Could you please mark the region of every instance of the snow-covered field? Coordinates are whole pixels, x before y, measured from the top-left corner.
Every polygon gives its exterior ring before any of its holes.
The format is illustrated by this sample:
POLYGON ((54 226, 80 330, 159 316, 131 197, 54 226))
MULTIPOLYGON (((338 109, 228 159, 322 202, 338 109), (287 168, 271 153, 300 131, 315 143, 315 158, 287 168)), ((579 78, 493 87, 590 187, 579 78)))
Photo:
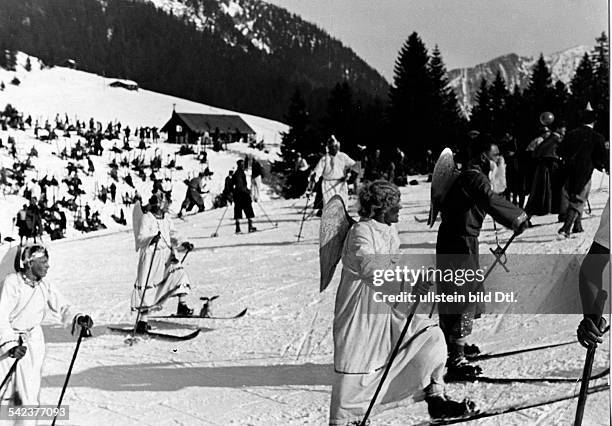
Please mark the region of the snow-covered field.
MULTIPOLYGON (((53 124, 58 113, 62 121, 67 114, 72 124, 77 120, 89 122, 90 117, 106 126, 108 122, 119 121, 133 130, 141 126, 162 127, 170 116, 174 105, 177 111, 222 114, 233 112, 145 90, 133 91, 107 86, 115 79, 106 79, 97 75, 62 67, 41 69, 37 58, 29 57, 33 68, 29 73, 24 69, 28 57, 19 51, 17 71, 8 71, 0 68, 0 81, 5 83, 5 90, 0 92, 0 110, 10 103, 25 117, 29 115, 43 127, 46 120, 53 124), (15 76, 22 82, 17 86, 9 83, 15 76)), ((250 148, 244 143, 228 144, 228 151, 216 152, 208 149, 208 165, 202 165, 192 155, 175 157, 182 170, 161 170, 157 177, 172 178, 174 207, 177 212, 185 195, 184 180, 194 176, 208 166, 214 174, 206 183, 209 194, 202 196, 207 209, 212 208, 214 197, 222 191, 228 171, 236 168, 236 160, 248 156, 266 162, 278 160, 281 132, 288 131, 284 123, 245 114, 239 114, 257 133, 257 141, 264 140, 265 151, 250 148)), ((69 138, 63 137, 63 132, 58 131, 59 139, 50 143, 42 142, 34 138, 34 129, 0 131, 0 138, 5 145, 9 136, 15 137, 19 159, 23 160, 34 146, 40 155, 31 159, 35 169, 26 173, 26 184, 33 179, 41 180, 46 174, 60 181, 67 173, 65 167, 69 163, 53 154, 67 148, 68 153, 80 138, 74 134, 69 138)), ((118 204, 104 203, 94 197, 95 189, 112 184, 108 165, 114 157, 118 163, 127 154, 131 160, 136 154, 142 155, 139 150, 117 156, 108 150, 114 145, 122 147, 122 141, 105 141, 101 142, 105 149, 103 157, 91 156, 96 172, 90 176, 79 173, 86 194, 80 200, 83 207, 87 203, 101 214, 101 220, 111 230, 127 229, 113 222, 111 215, 119 216, 121 195, 135 191, 121 179, 128 172, 127 168, 120 168, 117 189, 118 204)), ((27 200, 19 196, 5 195, 0 200, 0 233, 3 238, 9 235, 17 238, 17 230, 12 225, 12 218, 27 200)), ((179 146, 172 144, 159 143, 150 146, 145 155, 147 163, 154 155, 161 154, 164 165, 173 157, 179 146)), ((152 181, 142 182, 130 169, 137 192, 146 198, 150 195, 152 181)), ((0 166, 11 167, 13 161, 6 150, 0 150, 0 166)), ((67 188, 63 183, 56 195, 59 200, 66 194, 67 188)), ((262 201, 274 196, 267 187, 262 192, 262 201)), ((69 224, 68 234, 74 237, 79 233, 69 224)), ((131 147, 136 148, 139 139, 131 137, 131 147)), ((48 198, 53 199, 53 190, 48 188, 48 198)), ((129 226, 131 217, 124 209, 129 226)), ((87 170, 87 162, 82 159, 81 163, 87 170)))
MULTIPOLYGON (((169 119, 175 106, 177 112, 215 114, 235 114, 232 111, 142 89, 134 91, 109 86, 116 78, 105 78, 98 75, 64 67, 41 68, 38 59, 30 57, 32 69, 29 73, 24 67, 28 56, 19 51, 17 58, 18 65, 16 71, 8 71, 0 68, 0 81, 5 83, 5 90, 0 92, 0 109, 9 103, 19 110, 31 115, 35 119, 52 121, 58 113, 62 119, 66 113, 71 120, 77 119, 88 121, 90 117, 103 123, 105 129, 108 122, 119 120, 133 130, 137 127, 144 126, 161 128, 169 119), (22 82, 17 86, 10 83, 15 76, 22 82)), ((266 144, 277 147, 282 139, 279 132, 287 130, 287 126, 279 122, 247 114, 237 113, 256 131, 258 141, 263 139, 266 144)))
MULTIPOLYGON (((135 319, 128 307, 136 272, 137 258, 131 232, 107 219, 118 207, 93 205, 103 210, 102 220, 110 225, 108 231, 82 235, 72 232, 70 238, 49 243, 51 268, 48 276, 70 300, 94 317, 94 337, 83 342, 64 401, 70 408, 70 420, 59 424, 98 425, 323 425, 327 423, 333 368, 332 320, 338 272, 327 292, 319 293, 318 218, 305 222, 301 243, 296 243, 304 200, 280 200, 270 195, 255 209, 257 227, 264 232, 235 236, 230 212, 225 216, 217 238, 210 238, 223 214, 222 208, 176 220, 177 229, 197 247, 184 262, 195 288, 188 302, 198 310, 201 296, 220 295, 214 310, 217 315, 229 315, 248 307, 248 314, 239 320, 170 320, 153 324, 169 332, 184 332, 191 327, 202 327, 204 332, 193 341, 172 343, 149 339, 128 347, 123 336, 109 332, 107 325, 131 325, 135 319), (265 219, 264 210, 279 226, 275 228, 265 219)), ((0 79, 8 86, 0 95, 0 107, 9 102, 35 119, 53 119, 57 113, 105 122, 118 119, 132 127, 143 125, 162 127, 176 102, 179 112, 223 112, 218 109, 142 90, 134 92, 110 88, 102 77, 64 68, 41 70, 35 65, 31 74, 19 69, 20 87, 8 84, 14 73, 0 70, 0 79)), ((574 339, 579 315, 489 315, 476 322, 472 341, 486 350, 502 350, 574 339)), ((538 226, 527 231, 511 245, 507 256, 587 252, 609 193, 608 179, 595 172, 591 197, 592 214, 584 220, 585 233, 569 240, 557 240, 558 225, 554 216, 533 219, 538 226)), ((480 362, 487 376, 537 376, 580 377, 585 351, 577 344, 553 349, 480 362)), ((483 409, 577 393, 579 384, 448 384, 448 392, 454 397, 470 396, 483 409)), ((435 253, 436 230, 414 220, 427 214, 430 188, 421 177, 419 185, 402 188, 403 202, 399 226, 403 253, 435 253)), ((56 404, 76 341, 50 316, 45 321, 47 356, 43 374, 42 404, 56 404)), ((485 420, 475 424, 500 425, 538 424, 545 425, 572 424, 576 399, 485 420)), ((34 144, 41 155, 34 161, 40 175, 59 173, 66 164, 50 154, 69 142, 60 137, 58 146, 32 140, 31 131, 13 132, 22 155, 34 144)), ((424 402, 393 409, 374 418, 372 424, 404 426, 428 419, 424 402)), ((247 149, 244 145, 233 145, 229 153, 208 152, 211 169, 216 173, 209 185, 217 190, 227 172, 247 149)), ((609 425, 609 391, 590 396, 583 425, 609 425)), ((270 146, 281 140, 278 133, 287 129, 280 123, 242 115, 270 146)), ((184 170, 173 175, 175 212, 184 195, 183 179, 201 168, 192 157, 178 159, 184 170)), ((0 230, 5 237, 12 218, 24 199, 9 195, 0 201, 0 230)), ((97 174, 84 180, 83 188, 90 194, 96 183, 109 185, 106 165, 111 159, 106 152, 103 158, 93 157, 97 174)), ((494 246, 493 223, 487 218, 481 238, 481 253, 494 246)), ((609 342, 597 351, 594 372, 609 365, 609 342)), ((511 268, 509 277, 521 285, 529 271, 511 268)), ((549 289, 535 285, 530 294, 542 297, 549 289)), ((139 192, 147 195, 150 188, 135 179, 139 192)), ((173 313, 177 303, 171 299, 164 312, 173 313)), ((165 156, 177 147, 161 144, 165 156)), ((502 242, 510 238, 509 230, 498 234, 502 242)), ((357 215, 353 200, 350 213, 357 215)), ((0 257, 8 245, 0 245, 0 257)))
MULTIPOLYGON (((191 341, 179 343, 144 341, 128 347, 123 336, 108 332, 107 325, 130 324, 135 318, 129 313, 129 298, 136 271, 137 258, 131 234, 122 233, 75 241, 63 240, 51 243, 51 268, 49 276, 69 298, 94 316, 95 322, 94 337, 83 343, 64 402, 70 405, 71 420, 65 424, 115 424, 154 425, 160 424, 245 425, 324 425, 327 421, 333 366, 332 324, 334 299, 339 273, 325 293, 318 292, 318 219, 305 222, 302 242, 295 243, 305 199, 298 201, 275 200, 262 204, 279 227, 261 233, 233 236, 232 221, 226 217, 217 238, 210 238, 222 213, 218 210, 188 217, 186 221, 176 221, 177 228, 197 246, 186 260, 186 268, 196 286, 189 303, 199 306, 198 296, 220 294, 216 314, 232 314, 248 306, 248 316, 238 320, 192 320, 159 322, 157 327, 178 332, 192 326, 204 327, 206 332, 191 341)), ((498 350, 573 339, 579 319, 577 315, 536 315, 488 316, 478 321, 472 340, 487 350, 498 350)), ((562 241, 555 238, 558 225, 552 215, 534 220, 545 225, 526 231, 511 247, 508 254, 563 253, 587 252, 608 194, 608 183, 598 190, 599 174, 595 173, 591 202, 593 214, 583 221, 586 231, 581 237, 562 241)), ((550 376, 579 377, 585 352, 578 344, 548 350, 481 362, 488 376, 550 376)), ((530 401, 578 392, 578 384, 472 384, 450 384, 447 389, 454 396, 470 396, 484 409, 521 401, 530 401)), ((429 185, 424 183, 403 189, 403 207, 399 228, 403 252, 434 253, 436 232, 413 220, 413 215, 425 216, 428 207, 429 185)), ((48 351, 42 390, 42 403, 52 404, 58 397, 75 343, 66 332, 49 319, 45 329, 48 351)), ((490 419, 477 424, 503 425, 526 424, 555 425, 572 423, 576 399, 490 419)), ((395 409, 374 418, 374 425, 409 425, 428 419, 424 402, 395 409)), ((609 424, 608 391, 589 397, 584 425, 609 424)), ((488 218, 481 236, 481 252, 494 244, 493 224, 488 218)), ((607 342, 598 350, 594 371, 600 371, 608 364, 609 346, 607 342)), ((263 230, 273 228, 255 208, 258 215, 256 226, 263 230)), ((170 301, 164 311, 174 312, 176 302, 170 301)), ((499 236, 504 242, 511 233, 503 230, 499 236)))

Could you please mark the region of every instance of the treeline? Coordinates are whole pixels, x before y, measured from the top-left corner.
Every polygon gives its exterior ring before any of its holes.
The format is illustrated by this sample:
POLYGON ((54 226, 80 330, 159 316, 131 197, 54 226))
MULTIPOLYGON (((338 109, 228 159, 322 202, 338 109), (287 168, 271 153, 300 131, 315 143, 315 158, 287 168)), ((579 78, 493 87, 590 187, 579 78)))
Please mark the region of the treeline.
POLYGON ((299 88, 294 92, 284 119, 291 129, 283 136, 282 152, 289 164, 298 152, 313 159, 323 151, 325 139, 332 133, 343 143, 343 150, 351 155, 360 156, 360 145, 372 149, 381 148, 384 155, 391 155, 397 147, 404 151, 412 168, 411 172, 425 172, 428 150, 436 157, 444 146, 458 147, 462 145, 469 129, 487 133, 500 141, 510 135, 518 141, 519 148, 523 148, 539 134, 539 115, 545 111, 553 112, 557 123, 564 123, 570 128, 578 124, 581 113, 589 102, 599 118, 597 125, 599 131, 609 139, 609 92, 608 88, 609 42, 605 33, 598 38, 591 54, 585 54, 569 85, 554 81, 542 55, 532 70, 530 82, 526 88, 515 87, 509 88, 499 72, 493 81, 482 80, 475 103, 468 118, 461 112, 455 93, 450 87, 441 52, 437 45, 430 54, 417 33, 412 33, 402 47, 395 64, 394 81, 386 101, 357 97, 347 82, 339 83, 326 99, 305 96, 299 88))
POLYGON ((208 13, 209 26, 200 29, 186 19, 169 15, 147 2, 126 0, 4 0, 0 4, 0 48, 4 53, 19 50, 40 58, 48 66, 63 64, 68 59, 74 59, 79 69, 107 76, 135 80, 143 88, 221 107, 281 120, 296 83, 308 95, 316 91, 330 91, 334 83, 348 76, 350 84, 371 95, 384 94, 389 87, 384 79, 350 50, 316 27, 277 7, 253 0, 242 0, 243 7, 251 7, 250 14, 259 15, 253 29, 273 48, 270 54, 257 48, 236 27, 231 17, 219 11, 220 2, 207 0, 192 0, 191 5, 208 13))

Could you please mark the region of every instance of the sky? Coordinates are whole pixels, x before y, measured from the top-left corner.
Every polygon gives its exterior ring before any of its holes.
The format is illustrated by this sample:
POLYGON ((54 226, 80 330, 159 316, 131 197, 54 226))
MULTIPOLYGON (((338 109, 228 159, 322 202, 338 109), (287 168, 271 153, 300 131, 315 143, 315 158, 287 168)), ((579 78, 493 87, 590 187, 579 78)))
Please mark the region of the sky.
POLYGON ((413 31, 418 33, 430 52, 437 43, 448 69, 472 66, 508 53, 530 56, 542 53, 549 54, 579 45, 592 46, 602 31, 608 32, 608 0, 368 0, 264 0, 270 3, 283 7, 322 28, 351 48, 368 63, 392 82, 393 68, 399 49, 413 31))

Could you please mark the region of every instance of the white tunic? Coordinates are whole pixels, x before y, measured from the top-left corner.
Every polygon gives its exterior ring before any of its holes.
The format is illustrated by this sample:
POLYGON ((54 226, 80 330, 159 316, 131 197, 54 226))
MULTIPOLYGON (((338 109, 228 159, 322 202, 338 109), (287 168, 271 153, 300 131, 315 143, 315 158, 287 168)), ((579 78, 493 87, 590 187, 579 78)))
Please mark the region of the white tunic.
POLYGON ((20 336, 27 349, 26 355, 18 361, 16 374, 9 384, 3 398, 5 405, 9 399, 13 405, 16 395, 21 400, 23 405, 38 405, 43 363, 45 352, 45 344, 41 325, 48 309, 61 316, 62 323, 66 326, 71 325, 78 313, 55 287, 43 280, 37 283, 33 283, 23 278, 21 274, 11 273, 4 280, 0 289, 0 377, 4 379, 16 359, 8 357, 8 350, 18 345, 20 336))
POLYGON ((162 219, 158 219, 149 212, 142 217, 138 233, 134 236, 139 252, 138 274, 135 282, 131 300, 131 306, 133 310, 141 306, 142 290, 146 282, 147 289, 142 307, 157 309, 161 309, 163 303, 170 297, 189 293, 190 283, 186 273, 180 263, 172 263, 171 261, 174 257, 174 248, 178 242, 178 235, 171 220, 166 216, 162 219), (154 251, 155 245, 151 243, 151 239, 161 231, 161 237, 157 245, 157 249, 154 251))
POLYGON ((323 156, 315 167, 314 172, 316 180, 323 179, 322 185, 323 201, 325 205, 335 194, 339 194, 343 199, 345 206, 348 206, 348 186, 345 179, 348 170, 355 167, 356 162, 343 152, 338 152, 335 156, 328 154, 323 156))
MULTIPOLYGON (((349 230, 345 243, 342 256, 343 267, 341 280, 336 296, 333 331, 334 339, 334 361, 335 371, 331 398, 330 425, 345 425, 349 422, 359 420, 364 414, 384 372, 384 368, 405 324, 406 316, 393 306, 374 301, 374 292, 379 290, 373 284, 374 270, 394 269, 399 263, 399 238, 395 227, 380 223, 372 219, 363 219, 349 230)), ((423 389, 431 384, 443 385, 444 364, 446 359, 446 347, 443 334, 427 316, 415 315, 410 325, 402 347, 393 363, 375 406, 373 413, 392 407, 405 400, 418 400, 423 398, 423 389)))

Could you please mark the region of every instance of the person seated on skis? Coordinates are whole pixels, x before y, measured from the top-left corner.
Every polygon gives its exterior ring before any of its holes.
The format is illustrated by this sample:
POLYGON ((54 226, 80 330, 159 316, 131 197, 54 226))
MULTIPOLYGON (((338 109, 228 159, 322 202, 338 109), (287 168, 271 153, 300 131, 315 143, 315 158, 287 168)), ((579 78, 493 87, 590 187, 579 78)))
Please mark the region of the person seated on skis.
MULTIPOLYGON (((333 326, 334 348, 334 378, 332 384, 330 415, 329 425, 359 425, 381 380, 397 339, 406 325, 407 315, 393 304, 380 302, 374 295, 382 289, 374 285, 375 270, 394 270, 401 260, 399 256, 400 242, 396 224, 399 220, 400 202, 400 191, 394 184, 383 180, 378 180, 365 185, 359 193, 360 221, 350 228, 342 249, 342 275, 336 296, 333 326)), ((415 401, 426 399, 430 415, 434 418, 462 416, 473 412, 476 406, 471 400, 455 401, 445 395, 444 373, 447 349, 443 333, 427 315, 417 314, 412 318, 404 342, 392 364, 377 399, 379 406, 375 407, 376 412, 393 407, 399 402, 410 398, 415 401)), ((413 292, 418 297, 429 292, 429 283, 422 281, 414 285, 413 292)))
POLYGON ((131 307, 132 311, 141 310, 141 315, 135 332, 144 334, 149 328, 147 324, 147 315, 149 311, 161 310, 165 302, 172 297, 178 297, 177 316, 192 316, 193 310, 187 305, 186 300, 191 288, 191 282, 185 270, 175 255, 177 248, 189 251, 193 249, 193 245, 185 240, 179 247, 179 237, 175 230, 174 225, 167 214, 168 205, 162 192, 151 195, 146 213, 144 213, 135 236, 136 248, 139 253, 138 271, 131 299, 131 307), (146 289, 144 301, 141 296, 146 284, 146 289))
POLYGON ((0 401, 0 405, 19 406, 38 406, 42 372, 45 354, 45 342, 41 324, 48 311, 58 314, 64 326, 72 328, 72 334, 79 334, 82 328, 91 329, 93 325, 91 317, 78 311, 59 291, 52 283, 45 279, 49 268, 49 252, 41 243, 29 243, 18 249, 15 261, 15 272, 9 273, 0 284, 0 377, 6 377, 14 363, 19 360, 14 374, 3 394, 5 399, 0 401))

